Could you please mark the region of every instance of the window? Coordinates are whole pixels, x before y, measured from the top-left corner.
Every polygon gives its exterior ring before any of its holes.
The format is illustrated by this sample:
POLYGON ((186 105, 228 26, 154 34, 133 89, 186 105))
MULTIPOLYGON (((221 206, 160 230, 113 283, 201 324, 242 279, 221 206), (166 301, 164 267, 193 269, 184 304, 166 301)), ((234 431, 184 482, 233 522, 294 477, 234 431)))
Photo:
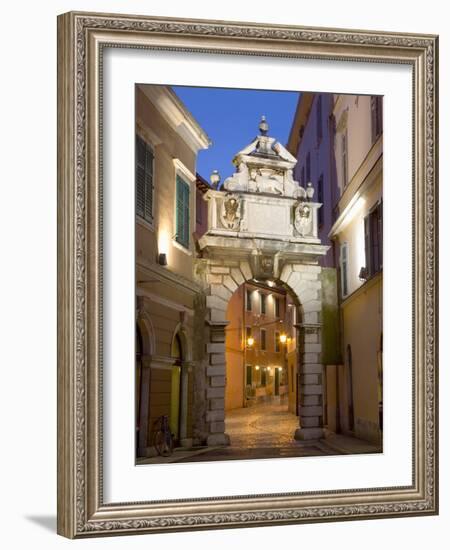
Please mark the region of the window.
POLYGON ((364 219, 365 250, 367 277, 371 277, 380 271, 382 267, 382 251, 383 247, 382 236, 382 203, 377 203, 377 204, 364 219))
POLYGON ((247 326, 246 329, 246 341, 247 343, 248 339, 252 337, 252 330, 250 326, 247 326))
POLYGON ((347 130, 341 134, 341 159, 342 181, 342 186, 343 188, 347 185, 348 181, 348 149, 347 130))
POLYGON ((318 202, 322 204, 322 205, 323 206, 318 209, 318 224, 319 226, 323 225, 324 221, 324 212, 323 203, 324 197, 323 190, 324 192, 323 185, 323 174, 319 177, 317 189, 318 187, 318 202))
POLYGON ((260 295, 260 313, 262 314, 266 314, 266 308, 267 298, 266 294, 261 292, 260 295))
POLYGON ((246 290, 246 310, 248 311, 252 311, 252 294, 251 290, 247 289, 246 290))
POLYGON ((136 134, 136 164, 135 168, 136 202, 136 215, 145 220, 151 223, 153 222, 153 198, 154 188, 153 179, 154 157, 153 152, 149 145, 140 137, 136 134))
POLYGON ((381 135, 382 131, 382 96, 371 96, 371 119, 372 141, 373 144, 380 135, 381 135))
POLYGON ((261 350, 265 351, 266 349, 266 329, 261 329, 261 341, 260 346, 261 344, 261 350))
POLYGON ((247 386, 251 386, 253 381, 253 374, 252 370, 253 370, 251 365, 247 365, 246 368, 246 384, 247 386))
POLYGON ((261 371, 261 386, 266 386, 267 384, 267 371, 265 366, 261 371))
POLYGON ((306 183, 309 183, 311 180, 311 156, 309 151, 306 158, 306 183))
POLYGON ((319 95, 317 99, 316 106, 316 128, 317 143, 318 145, 321 141, 323 136, 323 129, 322 123, 323 125, 322 116, 322 96, 319 95))
POLYGON ((280 352, 280 334, 277 330, 277 332, 275 332, 275 352, 280 352))
POLYGON ((274 300, 275 315, 278 319, 280 316, 280 299, 279 297, 275 297, 274 300))
POLYGON ((342 297, 348 296, 348 243, 342 243, 340 249, 340 265, 341 287, 341 291, 342 297))
POLYGON ((176 177, 176 232, 175 241, 187 248, 189 247, 190 235, 190 222, 189 201, 190 191, 189 186, 178 174, 176 177))

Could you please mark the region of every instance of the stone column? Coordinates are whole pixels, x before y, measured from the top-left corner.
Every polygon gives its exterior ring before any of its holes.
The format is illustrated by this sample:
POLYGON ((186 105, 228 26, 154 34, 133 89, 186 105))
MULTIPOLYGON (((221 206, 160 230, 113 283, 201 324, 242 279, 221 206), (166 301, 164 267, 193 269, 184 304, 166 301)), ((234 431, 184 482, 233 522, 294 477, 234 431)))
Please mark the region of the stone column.
POLYGON ((226 375, 225 348, 225 329, 227 322, 210 322, 210 341, 207 345, 208 365, 206 369, 206 375, 208 380, 206 392, 207 404, 206 418, 208 433, 207 444, 212 446, 217 445, 228 445, 230 442, 229 436, 225 433, 225 397, 226 375))
POLYGON ((148 427, 150 411, 149 409, 150 405, 151 372, 151 355, 141 355, 141 396, 139 416, 139 431, 138 452, 139 456, 145 456, 148 445, 148 427))
POLYGON ((299 405, 299 414, 300 426, 295 433, 295 439, 300 440, 306 440, 319 439, 324 436, 323 427, 323 386, 322 382, 323 372, 323 367, 321 363, 321 355, 320 328, 316 325, 302 325, 299 331, 301 334, 300 342, 303 342, 304 349, 299 351, 299 361, 300 383, 299 390, 300 394, 299 405))
POLYGON ((180 383, 181 387, 180 418, 180 442, 181 446, 186 447, 190 447, 192 444, 192 438, 187 438, 187 427, 188 411, 189 389, 189 373, 191 369, 191 363, 183 363, 181 369, 181 378, 180 383))

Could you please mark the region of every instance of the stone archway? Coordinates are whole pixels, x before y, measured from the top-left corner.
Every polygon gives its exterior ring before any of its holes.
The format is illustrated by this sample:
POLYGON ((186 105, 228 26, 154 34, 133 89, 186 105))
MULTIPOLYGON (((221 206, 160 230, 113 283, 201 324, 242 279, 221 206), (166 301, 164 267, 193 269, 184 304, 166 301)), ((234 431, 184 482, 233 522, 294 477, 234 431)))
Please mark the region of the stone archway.
POLYGON ((240 285, 249 280, 277 280, 291 289, 300 306, 301 321, 298 325, 298 371, 300 375, 300 393, 299 406, 300 425, 295 434, 296 439, 317 439, 323 436, 322 376, 321 349, 321 269, 319 261, 330 247, 322 245, 318 235, 317 211, 322 205, 313 201, 314 190, 310 182, 305 189, 293 179, 293 169, 297 161, 280 143, 268 135, 268 125, 264 118, 259 126, 261 134, 232 159, 237 171, 232 177, 226 179, 221 190, 210 190, 203 196, 208 203, 208 229, 198 242, 201 253, 200 262, 207 308, 205 333, 207 362, 205 371, 207 443, 211 445, 228 444, 229 440, 225 431, 225 379, 226 373, 225 342, 226 312, 229 298, 240 285))
MULTIPOLYGON (((300 424, 295 434, 295 439, 320 439, 323 435, 322 379, 320 315, 321 309, 321 267, 317 265, 291 262, 285 262, 279 274, 273 278, 288 286, 298 301, 301 315, 300 323, 297 324, 297 349, 298 371, 300 375, 299 400, 300 406, 299 410, 300 424)), ((226 312, 229 300, 238 287, 247 281, 257 278, 248 260, 209 259, 206 263, 207 298, 206 298, 208 317, 206 321, 207 333, 206 401, 207 405, 206 418, 209 445, 228 444, 230 440, 225 432, 225 391, 226 379, 225 344, 226 312)))
POLYGON ((149 442, 148 438, 149 434, 149 412, 151 388, 151 364, 152 356, 155 352, 155 339, 153 326, 151 320, 144 307, 141 299, 138 303, 138 307, 136 319, 136 330, 139 331, 140 343, 140 351, 139 363, 140 372, 138 404, 137 419, 138 426, 137 435, 137 456, 145 456, 149 442))

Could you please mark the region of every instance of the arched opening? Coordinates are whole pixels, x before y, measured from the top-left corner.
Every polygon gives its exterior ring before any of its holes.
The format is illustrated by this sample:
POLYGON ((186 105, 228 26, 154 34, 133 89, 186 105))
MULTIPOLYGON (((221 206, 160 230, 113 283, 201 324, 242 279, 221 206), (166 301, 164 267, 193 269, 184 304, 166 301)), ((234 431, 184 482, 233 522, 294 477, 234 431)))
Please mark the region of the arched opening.
POLYGON ((175 443, 179 443, 180 439, 180 420, 182 395, 181 374, 181 370, 184 358, 183 355, 183 349, 180 334, 177 332, 173 338, 171 355, 174 360, 171 370, 171 386, 170 405, 169 424, 171 432, 174 437, 175 443))
POLYGON ((226 313, 225 344, 226 377, 225 390, 225 429, 230 439, 231 446, 277 447, 285 444, 287 440, 292 439, 299 426, 299 388, 300 376, 299 367, 301 356, 300 308, 297 297, 287 285, 278 280, 263 281, 252 279, 241 284, 229 299, 226 313))
POLYGON ((145 456, 149 443, 149 421, 151 413, 151 360, 154 347, 154 336, 151 322, 149 318, 141 315, 137 317, 135 336, 135 405, 135 423, 136 429, 135 433, 136 437, 135 445, 136 449, 136 456, 145 456))

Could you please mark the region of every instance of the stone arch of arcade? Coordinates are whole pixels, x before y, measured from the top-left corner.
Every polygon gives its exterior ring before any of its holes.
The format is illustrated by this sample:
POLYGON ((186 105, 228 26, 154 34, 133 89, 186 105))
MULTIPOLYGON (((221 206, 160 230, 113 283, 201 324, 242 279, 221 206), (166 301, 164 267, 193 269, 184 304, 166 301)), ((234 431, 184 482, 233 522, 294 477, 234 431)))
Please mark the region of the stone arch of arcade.
MULTIPOLYGON (((290 259, 284 262, 278 273, 273 273, 271 279, 281 285, 286 286, 295 297, 300 315, 297 325, 297 369, 300 374, 299 395, 299 426, 294 435, 298 439, 320 439, 323 435, 322 379, 320 318, 321 314, 321 266, 290 259)), ((205 263, 207 317, 206 322, 207 341, 206 346, 207 358, 206 375, 206 427, 209 434, 208 445, 229 444, 229 439, 225 431, 225 407, 224 400, 226 380, 225 343, 227 322, 226 315, 229 299, 242 283, 262 277, 260 273, 254 269, 255 258, 259 264, 262 256, 253 254, 250 259, 209 258, 205 263)), ((266 263, 270 260, 271 256, 264 255, 266 263)))

